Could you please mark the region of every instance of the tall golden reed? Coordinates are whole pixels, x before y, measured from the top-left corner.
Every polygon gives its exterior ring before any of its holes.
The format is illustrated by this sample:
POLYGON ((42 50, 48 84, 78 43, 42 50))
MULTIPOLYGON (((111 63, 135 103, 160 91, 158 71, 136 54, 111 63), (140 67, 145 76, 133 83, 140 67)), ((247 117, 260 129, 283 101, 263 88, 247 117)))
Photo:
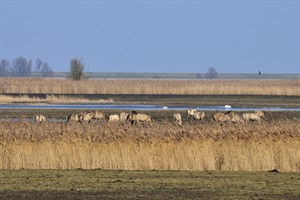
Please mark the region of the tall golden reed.
POLYGON ((75 81, 63 79, 52 79, 30 78, 0 78, 0 93, 5 94, 12 93, 29 94, 244 94, 267 95, 300 95, 300 80, 174 80, 134 79, 107 79, 89 80, 75 81))
POLYGON ((285 121, 273 122, 260 124, 256 123, 224 125, 213 123, 208 123, 200 125, 192 125, 186 124, 182 127, 178 127, 170 123, 158 123, 151 125, 141 125, 133 126, 126 124, 85 124, 73 123, 69 124, 59 123, 46 123, 42 124, 22 122, 0 122, 0 169, 74 169, 78 168, 87 169, 95 169, 99 168, 106 169, 147 170, 155 169, 160 170, 223 170, 264 171, 275 169, 287 172, 300 172, 300 130, 299 121, 285 121))

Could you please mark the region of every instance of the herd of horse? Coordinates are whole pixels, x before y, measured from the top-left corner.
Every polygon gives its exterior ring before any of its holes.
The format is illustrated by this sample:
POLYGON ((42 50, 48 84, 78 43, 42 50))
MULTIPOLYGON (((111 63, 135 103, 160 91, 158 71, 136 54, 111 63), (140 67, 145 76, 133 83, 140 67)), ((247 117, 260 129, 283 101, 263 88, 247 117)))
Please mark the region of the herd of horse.
MULTIPOLYGON (((241 118, 241 116, 232 111, 231 111, 224 113, 218 112, 213 115, 213 119, 214 121, 222 123, 227 122, 232 123, 230 122, 237 123, 237 122, 254 121, 260 122, 265 118, 265 114, 264 111, 256 111, 253 113, 244 113, 241 118)), ((187 112, 187 118, 191 118, 196 122, 203 120, 205 116, 205 112, 201 111, 197 111, 196 109, 188 109, 187 112)), ((180 114, 179 113, 175 113, 174 116, 174 120, 177 125, 181 126, 182 124, 182 118, 180 114)))
MULTIPOLYGON (((154 121, 150 115, 146 113, 139 113, 136 111, 131 111, 130 113, 124 112, 119 113, 121 114, 113 114, 106 116, 104 112, 98 111, 87 111, 79 113, 73 113, 67 116, 67 122, 90 122, 93 120, 105 120, 109 122, 124 122, 129 121, 132 125, 142 123, 153 123, 154 121)), ((213 115, 213 120, 222 123, 227 122, 231 123, 231 122, 235 123, 249 121, 254 121, 261 122, 265 117, 264 111, 257 111, 250 113, 243 113, 241 116, 236 113, 231 111, 224 113, 218 112, 213 115)), ((192 108, 187 110, 187 118, 195 122, 199 122, 205 118, 205 112, 201 111, 196 111, 198 110, 192 108)), ((182 117, 180 113, 176 113, 173 115, 174 119, 174 123, 182 127, 182 117)), ((37 114, 34 118, 36 122, 40 122, 41 123, 47 121, 47 117, 41 114, 37 114)))

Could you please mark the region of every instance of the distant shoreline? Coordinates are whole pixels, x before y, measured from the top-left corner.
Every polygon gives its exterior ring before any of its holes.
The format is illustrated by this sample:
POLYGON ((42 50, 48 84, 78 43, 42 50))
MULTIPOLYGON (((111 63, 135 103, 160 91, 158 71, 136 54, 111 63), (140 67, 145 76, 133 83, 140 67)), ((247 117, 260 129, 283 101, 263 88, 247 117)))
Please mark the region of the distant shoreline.
MULTIPOLYGON (((205 74, 207 73, 156 73, 122 72, 84 72, 85 78, 90 78, 94 79, 101 78, 126 79, 205 79, 205 74)), ((279 74, 275 73, 275 74, 268 73, 264 74, 263 71, 260 76, 258 72, 256 73, 219 73, 217 79, 274 79, 295 80, 300 79, 300 74, 295 73, 293 74, 287 73, 289 74, 279 74)), ((56 78, 63 78, 67 77, 68 73, 69 72, 54 72, 53 77, 56 78)))

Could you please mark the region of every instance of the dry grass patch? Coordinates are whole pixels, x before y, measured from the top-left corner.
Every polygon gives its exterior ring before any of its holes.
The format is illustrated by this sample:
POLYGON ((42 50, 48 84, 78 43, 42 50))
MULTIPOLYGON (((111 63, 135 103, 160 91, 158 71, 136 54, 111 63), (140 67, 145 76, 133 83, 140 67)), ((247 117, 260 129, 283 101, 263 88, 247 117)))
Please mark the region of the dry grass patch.
POLYGON ((300 172, 300 132, 299 121, 282 121, 261 124, 251 123, 244 125, 221 125, 213 123, 201 125, 185 125, 178 127, 168 123, 158 123, 151 126, 133 126, 126 124, 112 124, 48 123, 42 124, 18 122, 0 122, 0 169, 75 169, 79 168, 86 169, 116 169, 139 170, 197 170, 266 171, 276 168, 281 171, 300 172))
POLYGON ((47 94, 45 98, 33 97, 31 97, 27 95, 17 96, 4 95, 0 95, 0 103, 107 103, 114 102, 113 99, 93 99, 79 98, 63 96, 48 95, 47 94))
POLYGON ((2 78, 0 81, 0 93, 47 94, 196 94, 244 94, 267 95, 300 95, 300 84, 299 80, 165 80, 143 79, 137 79, 133 80, 129 79, 110 79, 74 81, 62 79, 22 78, 2 78))

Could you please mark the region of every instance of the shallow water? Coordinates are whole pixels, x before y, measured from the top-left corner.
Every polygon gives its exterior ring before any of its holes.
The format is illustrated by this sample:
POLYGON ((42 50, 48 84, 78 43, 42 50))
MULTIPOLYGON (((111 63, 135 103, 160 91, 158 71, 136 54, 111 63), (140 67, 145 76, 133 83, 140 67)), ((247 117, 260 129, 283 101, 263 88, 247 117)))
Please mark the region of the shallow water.
POLYGON ((190 108, 195 108, 196 110, 217 111, 253 111, 257 110, 272 111, 300 111, 300 108, 292 108, 270 107, 234 107, 228 108, 224 106, 208 106, 204 107, 176 106, 170 106, 144 105, 123 105, 101 104, 87 104, 89 105, 74 104, 70 105, 66 104, 38 104, 40 105, 34 104, 2 104, 1 106, 0 104, 0 109, 109 109, 132 110, 186 110, 190 108))

